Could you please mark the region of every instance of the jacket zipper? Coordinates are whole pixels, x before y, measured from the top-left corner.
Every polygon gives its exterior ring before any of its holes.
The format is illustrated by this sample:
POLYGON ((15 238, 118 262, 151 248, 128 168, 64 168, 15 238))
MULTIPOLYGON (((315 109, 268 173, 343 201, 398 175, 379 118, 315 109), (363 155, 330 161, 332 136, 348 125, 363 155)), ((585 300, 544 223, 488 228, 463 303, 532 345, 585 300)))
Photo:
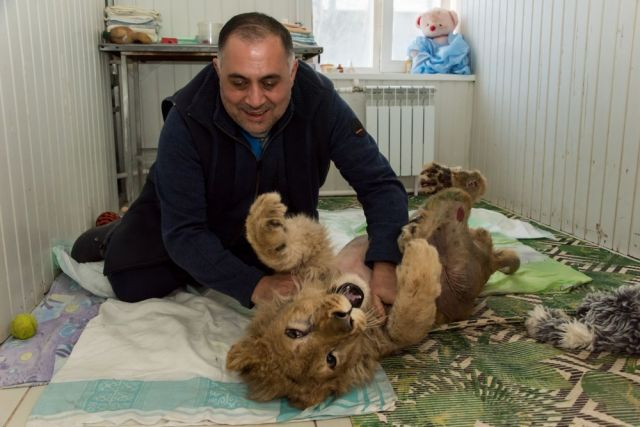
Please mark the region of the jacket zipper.
MULTIPOLYGON (((254 190, 254 194, 253 201, 257 200, 259 190, 260 178, 262 162, 261 159, 256 159, 256 178, 254 190)), ((232 135, 228 132, 222 127, 215 123, 215 126, 233 140, 242 145, 251 151, 251 149, 247 141, 241 140, 232 135)), ((269 137, 265 142, 263 149, 263 153, 269 141, 269 137)))
MULTIPOLYGON (((257 199, 259 191, 260 180, 261 176, 262 160, 257 158, 256 171, 256 178, 253 201, 257 199)), ((278 132, 273 135, 268 136, 262 148, 263 155, 266 150, 271 140, 282 132, 291 119, 291 115, 282 125, 278 131, 278 132)), ((248 142, 239 139, 232 135, 228 132, 221 126, 216 123, 213 123, 216 127, 232 139, 244 146, 251 151, 251 149, 248 142)))

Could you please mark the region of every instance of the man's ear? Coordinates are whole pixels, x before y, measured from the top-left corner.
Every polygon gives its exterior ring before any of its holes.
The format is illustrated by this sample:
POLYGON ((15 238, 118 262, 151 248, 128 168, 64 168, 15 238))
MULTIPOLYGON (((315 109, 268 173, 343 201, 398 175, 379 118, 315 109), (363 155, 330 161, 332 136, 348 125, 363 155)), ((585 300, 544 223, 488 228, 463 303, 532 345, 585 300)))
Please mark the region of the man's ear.
POLYGON ((294 57, 293 61, 291 75, 291 81, 294 82, 298 67, 298 59, 294 57))
POLYGON ((217 56, 213 58, 212 62, 215 70, 218 75, 220 75, 219 64, 219 59, 217 56))

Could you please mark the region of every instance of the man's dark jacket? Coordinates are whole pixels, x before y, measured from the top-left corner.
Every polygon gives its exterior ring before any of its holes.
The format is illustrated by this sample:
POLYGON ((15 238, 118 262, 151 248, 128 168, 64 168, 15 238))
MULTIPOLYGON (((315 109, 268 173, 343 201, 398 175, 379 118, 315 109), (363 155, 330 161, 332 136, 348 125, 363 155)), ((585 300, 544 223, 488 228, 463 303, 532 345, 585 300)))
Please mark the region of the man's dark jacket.
POLYGON ((268 270, 257 259, 246 240, 244 222, 250 206, 258 194, 273 191, 279 192, 290 213, 303 213, 317 218, 318 195, 332 161, 356 192, 365 212, 370 245, 366 258, 367 263, 378 261, 399 262, 401 256, 395 242, 401 227, 407 220, 407 199, 406 192, 373 140, 365 131, 353 112, 334 90, 332 82, 301 61, 292 90, 291 101, 284 115, 271 130, 261 158, 257 159, 240 130, 223 108, 219 92, 219 79, 212 65, 208 65, 185 87, 163 102, 164 126, 160 136, 157 157, 142 191, 113 234, 106 251, 105 275, 172 262, 188 272, 197 282, 232 296, 245 305, 250 305, 250 298, 255 286, 268 270))

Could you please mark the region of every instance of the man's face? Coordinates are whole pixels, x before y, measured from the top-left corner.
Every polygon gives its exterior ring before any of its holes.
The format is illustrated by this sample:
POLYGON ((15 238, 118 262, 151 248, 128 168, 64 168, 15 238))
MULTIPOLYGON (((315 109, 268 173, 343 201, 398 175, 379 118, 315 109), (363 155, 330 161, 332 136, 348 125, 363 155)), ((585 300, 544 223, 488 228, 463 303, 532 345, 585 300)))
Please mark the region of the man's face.
POLYGON ((291 96, 291 92, 297 68, 297 61, 288 56, 280 39, 276 36, 268 36, 261 40, 248 41, 233 35, 228 38, 220 58, 214 58, 214 65, 220 77, 221 98, 225 109, 234 121, 250 134, 256 137, 266 136, 269 131, 286 110, 291 96))

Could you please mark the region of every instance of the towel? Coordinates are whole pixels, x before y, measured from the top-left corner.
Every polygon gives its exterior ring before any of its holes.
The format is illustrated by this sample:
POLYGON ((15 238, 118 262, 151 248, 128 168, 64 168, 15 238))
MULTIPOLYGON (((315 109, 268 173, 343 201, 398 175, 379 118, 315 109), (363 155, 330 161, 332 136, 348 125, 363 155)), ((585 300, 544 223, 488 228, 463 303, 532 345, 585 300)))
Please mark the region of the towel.
POLYGON ((153 43, 159 41, 159 29, 161 20, 161 16, 158 11, 151 9, 147 9, 130 6, 109 6, 104 9, 106 31, 110 32, 114 27, 125 26, 135 31, 144 33, 150 37, 153 43))
POLYGON ((317 46, 315 39, 311 31, 310 31, 300 23, 290 23, 286 21, 281 22, 289 31, 293 41, 294 45, 311 46, 317 46))
POLYGON ((116 425, 129 424, 193 425, 207 423, 240 424, 266 423, 348 416, 393 409, 396 397, 384 371, 379 367, 374 381, 366 387, 358 388, 338 398, 333 398, 303 411, 290 407, 284 399, 261 403, 246 399, 246 388, 237 374, 225 369, 226 355, 230 347, 243 333, 250 320, 246 309, 224 295, 209 290, 207 297, 181 291, 163 299, 152 299, 133 304, 110 299, 101 306, 99 314, 89 322, 66 363, 54 376, 39 398, 28 420, 27 426, 44 426, 100 424, 116 425))
POLYGON ((150 20, 161 21, 161 13, 153 9, 147 9, 130 6, 117 5, 119 6, 109 6, 105 8, 105 14, 108 19, 117 18, 122 18, 127 19, 127 22, 132 23, 138 23, 135 21, 144 20, 142 21, 150 20))

